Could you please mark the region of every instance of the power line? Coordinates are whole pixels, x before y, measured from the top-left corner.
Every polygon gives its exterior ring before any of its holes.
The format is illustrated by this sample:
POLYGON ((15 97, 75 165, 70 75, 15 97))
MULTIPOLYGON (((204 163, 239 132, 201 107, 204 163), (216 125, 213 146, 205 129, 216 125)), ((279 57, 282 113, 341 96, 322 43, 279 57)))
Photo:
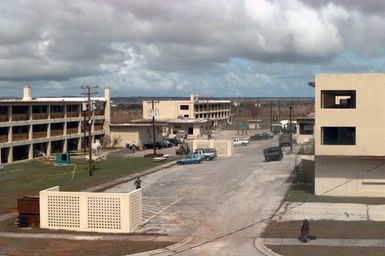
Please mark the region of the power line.
MULTIPOLYGON (((215 238, 201 243, 187 248, 183 250, 179 251, 171 251, 175 253, 169 255, 175 255, 191 250, 216 241, 226 237, 231 236, 231 235, 247 229, 256 225, 272 219, 273 218, 284 214, 289 211, 294 209, 310 201, 310 199, 303 201, 296 205, 288 208, 281 212, 278 212, 273 214, 269 217, 259 220, 241 228, 237 229, 215 238)), ((325 195, 330 192, 349 183, 354 180, 361 177, 366 174, 380 167, 385 165, 385 162, 381 162, 373 167, 368 169, 348 180, 323 192, 318 196, 322 196, 325 195)), ((157 255, 162 253, 157 253, 155 254, 150 254, 153 255, 157 255)))

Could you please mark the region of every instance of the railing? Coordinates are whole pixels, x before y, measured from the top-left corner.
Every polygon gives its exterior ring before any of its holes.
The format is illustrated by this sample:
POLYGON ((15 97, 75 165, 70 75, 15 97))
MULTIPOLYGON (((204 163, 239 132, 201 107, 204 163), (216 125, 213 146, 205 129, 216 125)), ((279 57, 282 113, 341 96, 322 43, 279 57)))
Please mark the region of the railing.
POLYGON ((94 131, 103 131, 103 126, 101 125, 95 125, 94 127, 94 131))
POLYGON ((68 128, 67 130, 67 134, 77 134, 78 132, 78 128, 68 128))
POLYGON ((100 109, 96 109, 95 111, 94 109, 94 115, 97 116, 103 116, 104 114, 104 110, 100 109))
POLYGON ((7 122, 9 119, 8 115, 0 115, 0 122, 7 122))
POLYGON ((47 119, 48 117, 47 113, 33 113, 32 116, 33 120, 43 119, 47 119))
POLYGON ((62 136, 63 134, 63 130, 51 130, 51 137, 58 136, 62 136))
POLYGON ((33 132, 33 139, 43 138, 47 137, 47 131, 42 131, 38 132, 33 132))
POLYGON ((28 133, 21 133, 19 134, 13 134, 12 136, 12 140, 15 141, 28 140, 28 133))
POLYGON ((0 143, 8 142, 8 135, 0 135, 0 143))
POLYGON ((79 115, 79 113, 77 112, 67 112, 67 117, 78 117, 79 115))
POLYGON ((51 112, 51 119, 64 118, 64 113, 62 112, 51 112))
POLYGON ((28 114, 13 114, 12 116, 12 120, 15 121, 25 121, 29 119, 28 114))

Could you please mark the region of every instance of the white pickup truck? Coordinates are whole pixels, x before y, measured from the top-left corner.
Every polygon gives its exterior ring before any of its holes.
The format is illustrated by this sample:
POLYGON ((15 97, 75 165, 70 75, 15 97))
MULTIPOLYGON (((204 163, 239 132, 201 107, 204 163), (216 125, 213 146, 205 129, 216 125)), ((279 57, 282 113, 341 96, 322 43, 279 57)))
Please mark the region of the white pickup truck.
POLYGON ((199 148, 194 151, 194 154, 199 156, 204 160, 213 160, 216 156, 217 158, 217 152, 215 148, 208 148, 202 149, 204 148, 199 148))
POLYGON ((249 144, 249 140, 236 138, 233 140, 233 145, 236 146, 245 146, 249 144))

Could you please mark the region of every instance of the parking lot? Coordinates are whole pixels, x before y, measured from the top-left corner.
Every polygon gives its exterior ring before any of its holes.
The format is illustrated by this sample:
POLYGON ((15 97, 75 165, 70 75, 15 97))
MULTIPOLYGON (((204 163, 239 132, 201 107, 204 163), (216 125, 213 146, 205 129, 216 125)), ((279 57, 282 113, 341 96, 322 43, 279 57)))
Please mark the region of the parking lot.
MULTIPOLYGON (((204 161, 200 164, 176 166, 142 177, 143 197, 143 214, 145 225, 139 232, 167 234, 179 241, 187 237, 192 237, 192 242, 178 249, 184 251, 181 255, 257 255, 254 245, 254 240, 260 233, 265 225, 264 223, 252 225, 260 220, 271 216, 279 206, 289 184, 287 180, 294 166, 294 155, 285 155, 282 161, 272 162, 264 162, 262 150, 267 147, 277 145, 277 137, 269 140, 253 141, 248 147, 236 147, 234 157, 221 157, 211 161, 204 161)), ((133 189, 133 184, 131 182, 121 184, 108 190, 116 192, 126 192, 133 189)), ((230 138, 237 135, 225 130, 220 136, 230 138)))

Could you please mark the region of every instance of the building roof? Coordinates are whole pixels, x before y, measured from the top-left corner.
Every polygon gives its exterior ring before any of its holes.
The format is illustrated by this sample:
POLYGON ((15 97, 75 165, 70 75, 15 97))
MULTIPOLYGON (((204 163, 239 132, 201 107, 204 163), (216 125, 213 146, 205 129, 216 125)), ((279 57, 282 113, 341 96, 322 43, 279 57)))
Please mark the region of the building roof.
MULTIPOLYGON (((17 99, 14 98, 10 99, 2 99, 1 98, 0 103, 47 103, 54 102, 58 103, 65 102, 79 103, 84 102, 88 100, 88 98, 80 97, 51 97, 53 98, 48 97, 46 98, 34 98, 31 100, 23 100, 19 98, 17 99)), ((92 102, 93 101, 106 101, 104 97, 91 97, 92 102)))
MULTIPOLYGON (((230 105, 231 101, 229 100, 208 100, 208 103, 229 103, 230 105)), ((194 103, 198 103, 207 104, 207 100, 197 100, 199 101, 194 101, 194 103)))

